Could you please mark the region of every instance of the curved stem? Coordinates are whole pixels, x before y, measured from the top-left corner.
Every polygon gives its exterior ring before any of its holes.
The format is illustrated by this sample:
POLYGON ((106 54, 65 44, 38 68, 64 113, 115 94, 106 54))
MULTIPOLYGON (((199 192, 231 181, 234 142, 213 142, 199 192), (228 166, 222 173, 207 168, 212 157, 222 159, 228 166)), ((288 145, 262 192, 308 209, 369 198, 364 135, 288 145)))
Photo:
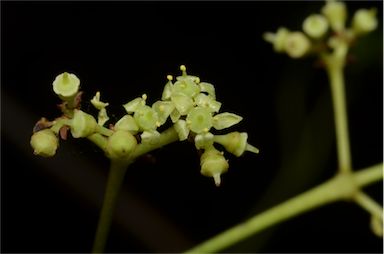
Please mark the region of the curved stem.
POLYGON ((121 188, 124 178, 125 173, 129 163, 120 161, 111 161, 111 163, 109 175, 103 203, 95 238, 92 253, 99 253, 103 252, 107 239, 111 223, 113 216, 114 209, 118 198, 118 194, 121 188))
POLYGON ((339 174, 322 184, 268 210, 251 218, 248 220, 232 228, 185 252, 186 253, 208 253, 217 252, 271 226, 288 219, 318 207, 338 200, 349 199, 355 194, 358 188, 379 180, 383 178, 382 164, 359 171, 359 172, 348 174, 339 174))
POLYGON ((107 136, 111 136, 112 135, 114 131, 103 126, 99 125, 97 125, 96 128, 97 132, 98 132, 103 135, 107 136))
POLYGON ((91 135, 86 138, 91 141, 101 149, 105 152, 106 150, 107 142, 107 138, 98 133, 95 133, 91 135))

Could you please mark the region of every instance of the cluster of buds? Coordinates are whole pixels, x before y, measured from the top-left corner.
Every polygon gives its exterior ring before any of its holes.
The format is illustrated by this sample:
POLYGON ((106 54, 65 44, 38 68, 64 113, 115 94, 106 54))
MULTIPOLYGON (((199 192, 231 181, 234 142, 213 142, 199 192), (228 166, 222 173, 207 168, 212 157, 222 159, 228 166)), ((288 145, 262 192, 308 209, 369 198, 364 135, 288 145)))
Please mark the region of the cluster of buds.
POLYGON ((215 88, 212 84, 205 82, 200 82, 200 77, 187 75, 186 68, 183 64, 180 68, 183 74, 175 79, 169 74, 162 94, 162 98, 151 105, 147 103, 146 93, 122 105, 127 112, 114 124, 109 124, 108 128, 104 126, 109 120, 106 109, 109 104, 100 100, 100 92, 97 92, 91 101, 92 105, 99 111, 97 121, 93 115, 80 111, 80 81, 74 74, 64 73, 57 76, 53 83, 53 90, 63 101, 60 107, 64 115, 51 122, 44 118, 36 124, 31 140, 31 145, 34 149, 34 154, 49 157, 55 154, 59 144, 59 136, 65 140, 68 130, 76 138, 85 138, 97 133, 107 138, 107 144, 104 148, 107 157, 111 159, 121 159, 128 158, 138 145, 143 144, 150 146, 156 144, 162 135, 157 129, 167 123, 172 125, 180 141, 188 140, 194 142, 196 149, 203 151, 201 157, 201 174, 213 178, 218 187, 221 181, 220 175, 228 170, 229 165, 223 151, 220 151, 214 146, 218 144, 227 151, 239 157, 246 151, 258 153, 258 149, 247 143, 248 133, 232 132, 225 135, 213 135, 213 129, 222 130, 230 127, 240 122, 242 117, 230 112, 219 113, 222 104, 216 100, 215 88))
POLYGON ((350 27, 346 27, 348 15, 345 3, 334 0, 327 0, 320 13, 310 15, 302 22, 302 31, 291 31, 284 27, 279 27, 276 33, 268 32, 264 34, 264 39, 273 44, 275 52, 285 53, 294 58, 299 58, 312 53, 317 53, 325 48, 333 51, 337 46, 344 43, 349 44, 357 38, 376 29, 378 24, 375 9, 360 9, 355 12, 352 18, 350 27))

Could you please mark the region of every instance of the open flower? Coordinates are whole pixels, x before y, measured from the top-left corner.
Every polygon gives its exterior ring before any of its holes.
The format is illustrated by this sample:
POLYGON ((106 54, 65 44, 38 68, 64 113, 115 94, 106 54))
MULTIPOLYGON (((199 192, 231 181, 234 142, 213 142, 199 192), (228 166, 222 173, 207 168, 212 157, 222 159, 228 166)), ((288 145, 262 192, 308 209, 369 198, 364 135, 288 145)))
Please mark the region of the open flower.
POLYGON ((208 108, 204 107, 195 107, 188 114, 186 119, 188 127, 194 132, 198 134, 204 132, 208 132, 211 128, 213 125, 213 121, 212 114, 208 108))
POLYGON ((63 100, 67 100, 74 97, 77 93, 79 89, 80 83, 80 81, 75 74, 65 72, 57 76, 53 82, 53 89, 56 94, 63 100))

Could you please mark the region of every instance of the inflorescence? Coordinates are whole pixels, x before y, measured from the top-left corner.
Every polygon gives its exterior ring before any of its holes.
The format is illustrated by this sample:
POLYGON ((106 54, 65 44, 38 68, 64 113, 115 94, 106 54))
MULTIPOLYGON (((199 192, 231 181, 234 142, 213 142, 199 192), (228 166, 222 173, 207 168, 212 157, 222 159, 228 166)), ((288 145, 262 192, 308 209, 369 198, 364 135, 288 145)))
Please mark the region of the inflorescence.
POLYGON ((233 132, 223 135, 214 135, 212 131, 226 129, 240 122, 242 117, 229 112, 219 113, 222 103, 216 100, 215 88, 211 83, 201 82, 199 77, 188 75, 183 64, 180 68, 183 74, 175 79, 169 74, 161 98, 150 106, 147 102, 147 95, 145 94, 130 101, 123 105, 127 114, 123 116, 114 124, 109 123, 108 127, 105 127, 109 120, 106 108, 109 104, 100 100, 100 92, 96 93, 91 102, 98 111, 97 121, 94 116, 81 110, 80 105, 81 100, 80 81, 75 75, 66 72, 57 76, 53 83, 53 89, 63 102, 59 106, 64 115, 52 121, 42 118, 37 122, 30 142, 35 154, 45 157, 50 157, 54 155, 59 145, 59 137, 66 139, 69 131, 73 138, 86 138, 96 133, 107 139, 106 147, 102 147, 107 157, 113 160, 120 160, 129 159, 134 150, 141 144, 149 146, 157 143, 162 134, 157 129, 167 123, 171 124, 176 132, 180 141, 190 140, 194 142, 196 149, 203 151, 200 160, 201 174, 213 178, 218 187, 221 181, 220 175, 228 170, 229 164, 223 153, 214 144, 218 144, 225 149, 239 158, 246 150, 257 154, 259 150, 247 142, 248 134, 244 132, 233 132))

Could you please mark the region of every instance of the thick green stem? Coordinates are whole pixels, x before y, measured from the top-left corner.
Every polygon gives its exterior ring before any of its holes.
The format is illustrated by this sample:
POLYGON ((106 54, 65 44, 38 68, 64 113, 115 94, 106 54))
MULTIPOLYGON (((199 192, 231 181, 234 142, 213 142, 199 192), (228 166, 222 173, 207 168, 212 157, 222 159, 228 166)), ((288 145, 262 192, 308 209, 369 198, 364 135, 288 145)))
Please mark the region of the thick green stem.
POLYGON ((119 192, 121 188, 124 178, 125 173, 127 169, 129 163, 120 161, 111 161, 111 165, 106 189, 102 208, 99 220, 95 238, 93 248, 93 253, 102 253, 104 250, 112 220, 115 206, 117 201, 119 192))
POLYGON ((383 178, 382 164, 349 174, 339 174, 328 181, 291 199, 255 216, 248 220, 232 228, 185 252, 186 253, 210 253, 217 252, 271 226, 288 219, 318 207, 338 200, 349 199, 354 195, 359 188, 383 178))

